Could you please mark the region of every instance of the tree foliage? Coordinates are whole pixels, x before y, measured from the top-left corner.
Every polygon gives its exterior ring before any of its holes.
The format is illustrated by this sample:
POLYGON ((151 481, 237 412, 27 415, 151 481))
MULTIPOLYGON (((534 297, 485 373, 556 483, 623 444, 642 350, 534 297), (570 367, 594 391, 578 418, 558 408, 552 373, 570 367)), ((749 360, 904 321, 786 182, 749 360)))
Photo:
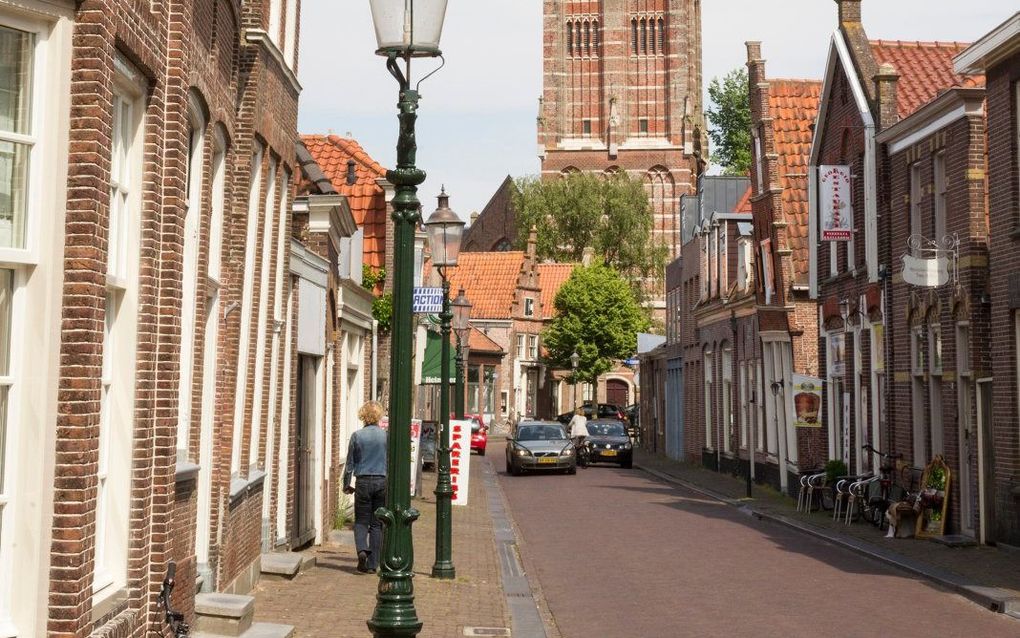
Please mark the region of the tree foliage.
POLYGON ((743 68, 738 68, 727 74, 721 81, 718 77, 712 79, 708 90, 710 99, 714 106, 707 108, 707 115, 710 123, 709 132, 714 148, 711 158, 713 162, 722 166, 726 175, 745 175, 749 172, 751 160, 751 121, 747 71, 743 68))
POLYGON ((554 302, 556 315, 542 336, 549 362, 556 367, 567 369, 571 367, 570 357, 575 350, 580 357, 576 381, 592 383, 601 375, 613 369, 617 361, 631 357, 637 349, 637 333, 647 329, 649 322, 647 315, 636 299, 633 289, 618 272, 602 264, 576 268, 559 290, 554 302))
POLYGON ((539 258, 563 262, 580 262, 587 248, 591 248, 598 261, 617 270, 633 280, 644 277, 660 277, 664 270, 667 253, 665 246, 652 240, 653 219, 647 193, 641 181, 619 173, 607 176, 590 173, 569 173, 561 179, 545 180, 535 177, 517 179, 513 202, 516 213, 518 248, 523 248, 532 227, 537 228, 537 253, 539 258))

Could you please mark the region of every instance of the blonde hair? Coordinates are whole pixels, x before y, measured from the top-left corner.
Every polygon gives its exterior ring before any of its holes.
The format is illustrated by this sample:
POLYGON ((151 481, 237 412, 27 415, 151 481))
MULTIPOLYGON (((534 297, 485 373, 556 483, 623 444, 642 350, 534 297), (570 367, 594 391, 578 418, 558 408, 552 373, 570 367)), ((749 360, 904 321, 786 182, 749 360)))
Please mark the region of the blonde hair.
POLYGON ((584 412, 583 408, 576 408, 574 412, 575 415, 583 416, 584 412))
POLYGON ((383 405, 376 401, 369 401, 362 406, 358 412, 358 419, 362 421, 365 425, 378 424, 384 413, 383 405))

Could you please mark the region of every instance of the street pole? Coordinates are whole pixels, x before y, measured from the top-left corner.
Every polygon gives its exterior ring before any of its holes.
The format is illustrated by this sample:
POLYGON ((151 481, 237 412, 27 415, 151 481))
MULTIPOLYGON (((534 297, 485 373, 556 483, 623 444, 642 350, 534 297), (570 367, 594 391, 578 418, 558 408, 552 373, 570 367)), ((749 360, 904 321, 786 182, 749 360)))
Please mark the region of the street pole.
POLYGON ((454 396, 454 410, 456 418, 460 420, 465 419, 465 363, 463 355, 463 346, 460 335, 457 335, 456 356, 456 372, 454 396))
POLYGON ((419 97, 398 65, 399 54, 390 52, 387 57, 387 68, 400 85, 398 106, 400 127, 397 149, 396 168, 387 172, 387 180, 396 186, 393 204, 394 240, 393 306, 391 339, 387 489, 385 506, 375 511, 385 529, 376 608, 367 625, 375 638, 416 637, 422 627, 414 606, 412 525, 421 514, 410 505, 410 433, 412 378, 412 339, 413 331, 412 298, 415 230, 420 219, 417 186, 425 181, 425 172, 415 166, 416 151, 415 126, 419 97))
POLYGON ((436 497, 436 513, 435 560, 431 574, 434 579, 454 579, 455 569, 452 560, 452 520, 451 516, 453 491, 451 477, 450 409, 449 401, 450 387, 449 381, 450 369, 449 363, 451 323, 452 317, 449 295, 450 286, 445 267, 440 269, 443 292, 442 311, 440 315, 442 344, 441 343, 440 386, 440 434, 437 461, 437 483, 434 493, 436 497))

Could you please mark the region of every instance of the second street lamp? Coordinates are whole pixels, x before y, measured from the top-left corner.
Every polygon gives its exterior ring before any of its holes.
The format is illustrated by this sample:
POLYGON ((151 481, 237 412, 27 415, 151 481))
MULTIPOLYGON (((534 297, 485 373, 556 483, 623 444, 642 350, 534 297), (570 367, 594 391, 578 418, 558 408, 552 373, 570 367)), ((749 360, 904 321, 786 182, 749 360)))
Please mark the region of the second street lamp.
POLYGON ((573 410, 575 413, 578 407, 577 402, 577 369, 581 358, 575 350, 570 357, 573 379, 573 410))
POLYGON ((444 187, 438 198, 438 208, 424 224, 429 241, 432 263, 437 269, 442 279, 441 345, 440 382, 440 431, 437 454, 436 515, 436 543, 435 562, 432 569, 432 576, 441 579, 454 579, 455 570, 452 560, 452 495, 449 387, 450 368, 449 364, 451 321, 454 317, 450 308, 448 268, 457 266, 461 240, 465 223, 449 207, 449 198, 444 187))
POLYGON ((464 349, 469 346, 470 328, 470 315, 472 306, 466 297, 463 288, 461 288, 456 299, 452 302, 453 314, 453 327, 457 337, 457 347, 456 356, 457 372, 455 389, 454 408, 456 419, 464 419, 465 414, 464 403, 464 385, 467 365, 464 349))
POLYGON ((399 83, 398 117, 400 125, 395 168, 387 172, 387 180, 394 185, 393 210, 393 308, 391 335, 388 456, 386 504, 376 512, 385 529, 376 607, 367 625, 375 638, 416 637, 422 627, 414 606, 412 525, 420 514, 410 504, 410 435, 412 379, 412 342, 413 326, 412 303, 415 231, 420 218, 417 188, 425 179, 425 173, 415 165, 417 147, 415 133, 419 95, 411 80, 411 59, 415 57, 436 57, 441 55, 439 45, 448 0, 369 0, 378 43, 377 54, 386 57, 387 70, 399 83))

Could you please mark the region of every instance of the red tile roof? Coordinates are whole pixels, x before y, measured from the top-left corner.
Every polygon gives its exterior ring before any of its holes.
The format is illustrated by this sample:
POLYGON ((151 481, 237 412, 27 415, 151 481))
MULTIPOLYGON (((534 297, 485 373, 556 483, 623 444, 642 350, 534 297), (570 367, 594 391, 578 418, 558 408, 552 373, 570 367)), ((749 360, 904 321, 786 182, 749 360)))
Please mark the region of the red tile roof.
POLYGON ((538 277, 538 284, 541 288, 542 319, 551 319, 555 314, 554 302, 557 293, 577 266, 577 264, 544 263, 537 265, 538 277))
POLYGON ((807 184, 808 165, 813 133, 812 127, 817 115, 822 83, 810 80, 776 79, 770 81, 770 92, 769 107, 773 126, 775 146, 774 152, 778 155, 778 171, 783 192, 782 199, 784 215, 788 223, 787 232, 789 247, 792 251, 795 279, 799 284, 807 281, 809 256, 808 231, 809 218, 807 184))
POLYGON ((378 268, 385 265, 386 237, 386 219, 387 211, 384 191, 375 181, 380 178, 385 178, 386 170, 366 153, 357 141, 333 135, 302 135, 301 139, 310 153, 339 194, 346 195, 357 226, 364 230, 364 263, 378 268), (351 158, 355 161, 356 181, 354 185, 347 185, 348 162, 351 158))
POLYGON ((897 85, 897 110, 900 118, 904 119, 946 89, 957 86, 971 87, 984 86, 984 76, 967 76, 955 74, 953 58, 970 45, 965 43, 951 42, 918 42, 877 40, 870 43, 877 64, 891 64, 900 76, 897 85))
POLYGON ((753 193, 753 187, 749 185, 744 193, 738 201, 733 210, 734 213, 752 213, 753 211, 751 200, 753 193))
POLYGON ((471 352, 490 353, 504 354, 503 348, 481 331, 474 327, 471 327, 468 341, 471 352))
POLYGON ((465 289, 465 295, 472 304, 471 319, 498 319, 509 320, 512 315, 512 307, 519 276, 525 257, 524 252, 518 251, 501 252, 461 253, 458 260, 458 267, 450 269, 451 294, 456 295, 460 288, 465 289))

